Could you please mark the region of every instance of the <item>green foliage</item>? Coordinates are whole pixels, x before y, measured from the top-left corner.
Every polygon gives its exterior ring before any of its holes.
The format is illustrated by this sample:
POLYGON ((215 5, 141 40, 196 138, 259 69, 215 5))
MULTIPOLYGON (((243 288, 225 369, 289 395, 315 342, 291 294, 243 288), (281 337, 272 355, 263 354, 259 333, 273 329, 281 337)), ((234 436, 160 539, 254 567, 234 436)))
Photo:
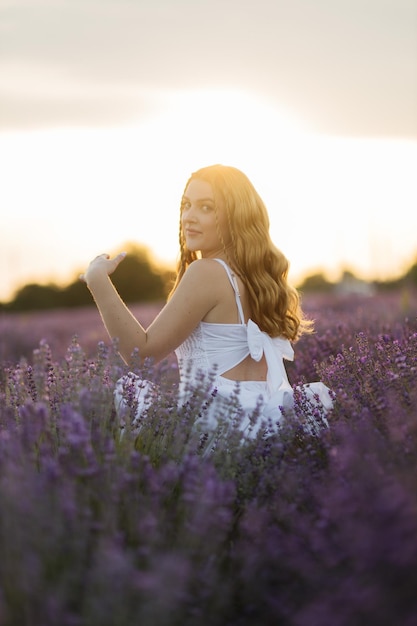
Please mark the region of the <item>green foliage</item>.
POLYGON ((148 252, 145 247, 129 246, 127 249, 128 254, 124 260, 120 265, 112 278, 115 286, 122 298, 126 302, 145 302, 156 301, 162 299, 166 296, 166 292, 164 276, 162 272, 154 268, 149 258, 148 252))
POLYGON ((61 306, 61 291, 56 285, 48 285, 28 284, 21 288, 17 293, 14 300, 8 308, 11 310, 17 311, 30 310, 35 308, 42 309, 51 309, 61 306))
POLYGON ((327 293, 331 292, 334 288, 334 284, 328 281, 322 273, 317 273, 305 278, 301 285, 299 285, 299 289, 303 292, 312 292, 327 293))
MULTIPOLYGON (((128 303, 143 302, 152 302, 165 299, 169 282, 172 278, 170 272, 154 266, 150 258, 149 253, 145 247, 129 244, 126 249, 128 254, 125 260, 121 263, 112 277, 113 281, 123 300, 128 303)), ((92 305, 93 300, 85 284, 80 281, 77 277, 73 282, 63 288, 52 284, 47 285, 31 284, 26 285, 19 289, 12 302, 0 305, 0 310, 9 311, 20 311, 43 310, 59 308, 71 308, 92 305)))

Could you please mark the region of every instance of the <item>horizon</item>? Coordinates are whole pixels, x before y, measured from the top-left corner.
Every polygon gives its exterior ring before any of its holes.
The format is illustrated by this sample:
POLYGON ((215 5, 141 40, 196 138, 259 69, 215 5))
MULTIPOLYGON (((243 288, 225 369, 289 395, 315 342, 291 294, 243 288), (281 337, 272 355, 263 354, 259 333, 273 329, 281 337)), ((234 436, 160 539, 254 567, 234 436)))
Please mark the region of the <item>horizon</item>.
MULTIPOLYGON (((415 259, 404 271, 385 279, 373 277, 366 277, 355 272, 349 267, 341 267, 339 273, 335 274, 331 277, 326 271, 319 268, 315 271, 307 272, 295 279, 290 281, 296 289, 302 288, 303 283, 310 278, 317 276, 321 276, 326 281, 336 287, 342 283, 347 277, 364 284, 370 286, 374 284, 383 284, 401 280, 413 266, 417 264, 417 253, 415 259)), ((5 305, 11 304, 17 296, 20 291, 26 287, 34 285, 41 287, 52 287, 61 290, 65 289, 78 281, 79 272, 75 270, 67 276, 60 279, 46 278, 35 279, 24 282, 15 286, 14 290, 10 293, 8 298, 0 297, 0 304, 5 305)), ((171 263, 152 257, 152 252, 139 242, 130 241, 118 247, 118 250, 127 250, 128 254, 135 254, 134 248, 142 251, 148 255, 148 260, 151 266, 155 268, 158 272, 175 272, 175 263, 171 263)))

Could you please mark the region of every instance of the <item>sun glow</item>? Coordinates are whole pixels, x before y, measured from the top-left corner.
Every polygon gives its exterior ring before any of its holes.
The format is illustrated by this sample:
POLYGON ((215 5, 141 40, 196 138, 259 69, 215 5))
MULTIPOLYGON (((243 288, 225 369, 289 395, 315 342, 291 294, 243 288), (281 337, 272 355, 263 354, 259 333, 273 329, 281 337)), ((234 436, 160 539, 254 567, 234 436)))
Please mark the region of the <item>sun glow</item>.
POLYGON ((333 273, 346 266, 370 276, 389 272, 414 251, 411 235, 416 229, 399 216, 415 213, 417 194, 414 183, 417 166, 417 145, 413 143, 330 138, 317 135, 300 120, 260 99, 240 91, 213 89, 155 93, 155 114, 118 128, 71 128, 0 134, 1 202, 0 261, 4 270, 0 287, 0 300, 10 297, 15 286, 31 281, 71 280, 97 253, 118 251, 125 241, 134 241, 146 245, 158 260, 173 264, 177 255, 179 201, 186 181, 191 172, 206 164, 221 163, 237 166, 247 174, 264 199, 270 213, 272 238, 290 259, 294 277, 320 268, 333 273))

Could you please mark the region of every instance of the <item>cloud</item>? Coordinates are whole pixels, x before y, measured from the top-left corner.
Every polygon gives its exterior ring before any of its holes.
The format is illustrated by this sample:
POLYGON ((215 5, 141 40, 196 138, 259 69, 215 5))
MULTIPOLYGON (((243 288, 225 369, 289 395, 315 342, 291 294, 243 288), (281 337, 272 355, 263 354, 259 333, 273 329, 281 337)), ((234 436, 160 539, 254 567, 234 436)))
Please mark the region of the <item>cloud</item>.
POLYGON ((249 2, 242 0, 155 0, 151 1, 79 0, 17 0, 3 3, 0 35, 2 42, 2 67, 0 90, 2 105, 0 124, 2 128, 85 125, 117 125, 149 113, 155 104, 149 94, 159 91, 219 87, 251 90, 286 108, 323 133, 343 135, 392 135, 417 138, 417 6, 414 0, 315 0, 285 0, 249 2))
POLYGON ((61 126, 103 126, 122 125, 136 120, 142 120, 160 109, 160 96, 151 90, 133 84, 101 83, 90 81, 58 71, 57 67, 49 67, 28 62, 24 63, 0 63, 0 91, 1 105, 0 128, 33 128, 61 126))

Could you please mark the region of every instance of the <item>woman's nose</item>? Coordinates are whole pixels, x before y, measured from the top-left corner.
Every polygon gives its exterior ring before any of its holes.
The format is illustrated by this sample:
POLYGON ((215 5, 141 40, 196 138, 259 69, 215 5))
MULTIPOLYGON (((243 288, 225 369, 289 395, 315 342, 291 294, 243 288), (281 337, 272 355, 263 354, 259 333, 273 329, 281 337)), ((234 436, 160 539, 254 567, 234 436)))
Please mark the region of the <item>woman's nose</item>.
POLYGON ((194 208, 190 205, 183 213, 183 222, 195 222, 196 220, 196 216, 194 208))

